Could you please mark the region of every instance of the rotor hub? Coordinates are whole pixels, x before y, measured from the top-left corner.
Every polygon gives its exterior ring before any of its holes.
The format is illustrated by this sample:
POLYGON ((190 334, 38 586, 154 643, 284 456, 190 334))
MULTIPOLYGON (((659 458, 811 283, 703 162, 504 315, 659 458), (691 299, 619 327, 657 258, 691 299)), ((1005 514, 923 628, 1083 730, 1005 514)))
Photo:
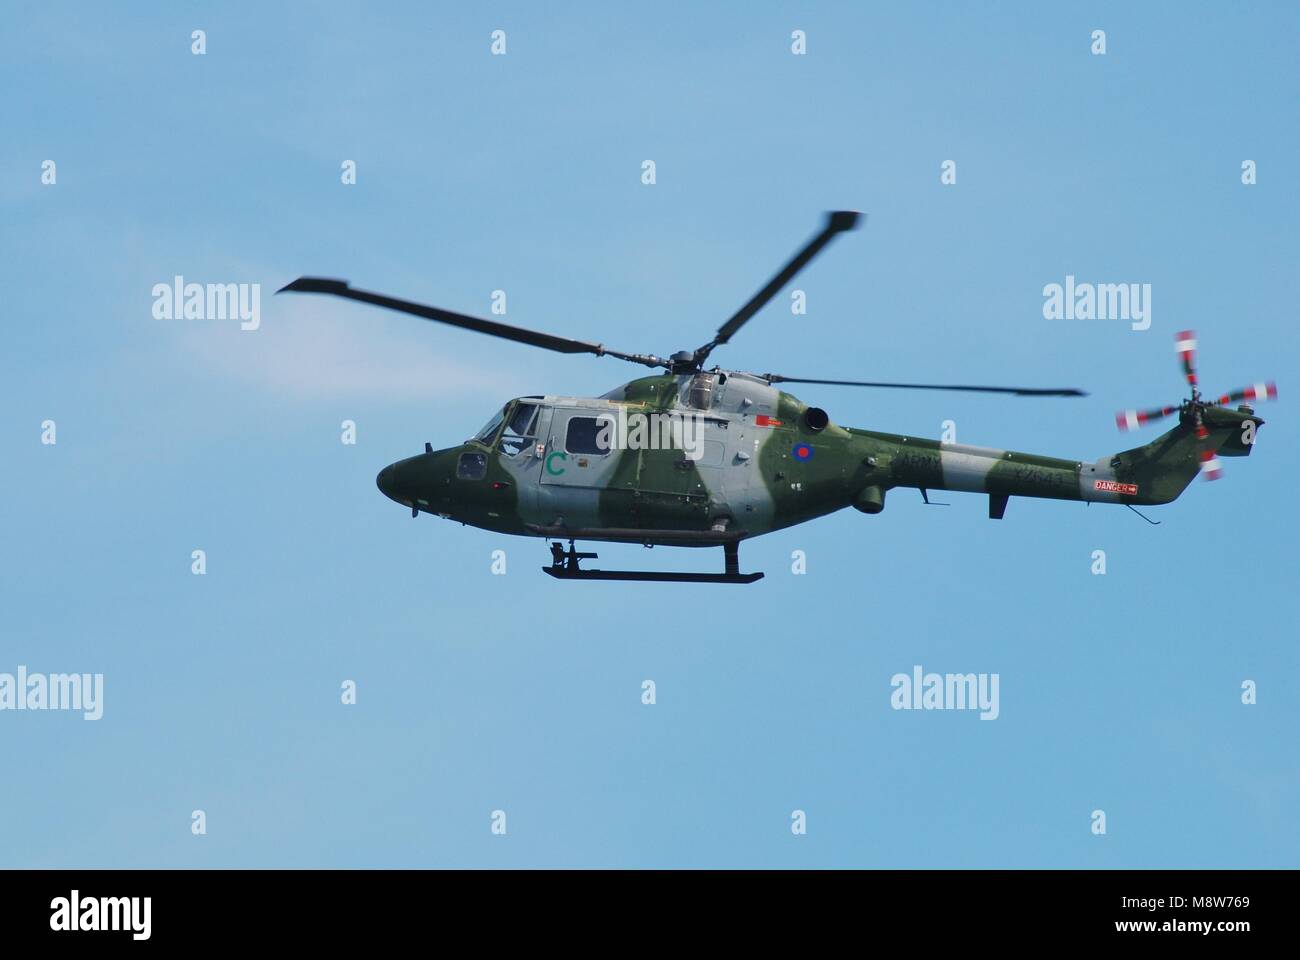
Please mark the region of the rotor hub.
POLYGON ((695 351, 683 350, 672 354, 669 359, 669 371, 674 374, 694 372, 699 369, 695 351))

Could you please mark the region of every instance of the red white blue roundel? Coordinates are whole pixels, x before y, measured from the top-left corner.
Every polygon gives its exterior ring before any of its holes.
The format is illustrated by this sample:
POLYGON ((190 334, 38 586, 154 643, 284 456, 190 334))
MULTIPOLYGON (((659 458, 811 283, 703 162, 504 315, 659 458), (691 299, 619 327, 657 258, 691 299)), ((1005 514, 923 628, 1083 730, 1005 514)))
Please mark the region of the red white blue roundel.
POLYGON ((795 460, 802 462, 808 461, 812 459, 814 453, 814 449, 810 444, 802 442, 797 442, 792 449, 792 454, 795 460))

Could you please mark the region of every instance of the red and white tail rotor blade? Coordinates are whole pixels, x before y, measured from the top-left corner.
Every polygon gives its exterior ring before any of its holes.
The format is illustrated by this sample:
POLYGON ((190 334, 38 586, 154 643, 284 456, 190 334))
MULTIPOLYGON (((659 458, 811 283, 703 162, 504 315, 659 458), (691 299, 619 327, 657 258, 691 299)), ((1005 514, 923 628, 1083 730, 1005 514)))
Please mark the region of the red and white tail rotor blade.
POLYGON ((1197 385, 1197 377, 1195 367, 1195 354, 1197 347, 1197 341, 1195 331, 1180 331, 1176 336, 1176 349, 1183 367, 1185 377, 1195 393, 1197 385))
POLYGON ((1218 480, 1222 475, 1222 466, 1214 449, 1208 445, 1208 431, 1203 424, 1197 423, 1196 432, 1199 449, 1199 462, 1200 472, 1203 478, 1209 481, 1218 480))
POLYGON ((1160 419, 1178 411, 1179 406, 1168 406, 1143 411, 1133 410, 1125 410, 1116 414, 1116 421, 1118 428, 1122 431, 1136 430, 1150 422, 1160 419))
POLYGON ((1208 481, 1220 479, 1222 475, 1221 463, 1213 450, 1203 447, 1200 451, 1200 473, 1208 481))
POLYGON ((1244 400, 1253 401, 1273 400, 1277 399, 1278 393, 1275 382, 1269 381, 1254 384, 1243 389, 1224 394, 1215 401, 1217 405, 1226 405, 1244 400))

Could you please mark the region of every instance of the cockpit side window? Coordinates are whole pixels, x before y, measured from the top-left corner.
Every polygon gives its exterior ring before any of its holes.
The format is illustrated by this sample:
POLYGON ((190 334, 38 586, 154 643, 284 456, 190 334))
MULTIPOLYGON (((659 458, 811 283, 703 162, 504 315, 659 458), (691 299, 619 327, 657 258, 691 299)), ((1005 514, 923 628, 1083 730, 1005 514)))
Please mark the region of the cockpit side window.
POLYGON ((513 434, 519 436, 531 436, 531 428, 535 419, 537 407, 533 404, 520 402, 517 406, 515 411, 510 420, 509 431, 513 434))
POLYGON ((473 480, 483 479, 486 473, 487 463, 487 458, 485 454, 477 452, 467 452, 461 454, 458 461, 456 474, 458 479, 473 480))
POLYGON ((538 416, 538 408, 536 404, 519 402, 509 420, 501 440, 501 449, 508 456, 512 457, 531 445, 536 436, 536 427, 538 416))

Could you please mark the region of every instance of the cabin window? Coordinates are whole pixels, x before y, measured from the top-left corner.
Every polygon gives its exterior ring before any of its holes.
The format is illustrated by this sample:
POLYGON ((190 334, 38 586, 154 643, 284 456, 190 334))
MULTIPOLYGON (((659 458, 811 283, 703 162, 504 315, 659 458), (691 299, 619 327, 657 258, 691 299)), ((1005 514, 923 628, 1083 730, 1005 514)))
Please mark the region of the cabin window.
POLYGON ((566 434, 565 447, 567 452, 576 454, 603 455, 610 452, 609 437, 612 432, 612 425, 609 418, 581 417, 574 416, 569 420, 566 434), (600 435, 603 427, 606 435, 600 435))
POLYGON ((475 480, 483 479, 486 473, 487 459, 486 454, 474 452, 467 452, 460 455, 457 466, 457 475, 458 479, 475 480))

